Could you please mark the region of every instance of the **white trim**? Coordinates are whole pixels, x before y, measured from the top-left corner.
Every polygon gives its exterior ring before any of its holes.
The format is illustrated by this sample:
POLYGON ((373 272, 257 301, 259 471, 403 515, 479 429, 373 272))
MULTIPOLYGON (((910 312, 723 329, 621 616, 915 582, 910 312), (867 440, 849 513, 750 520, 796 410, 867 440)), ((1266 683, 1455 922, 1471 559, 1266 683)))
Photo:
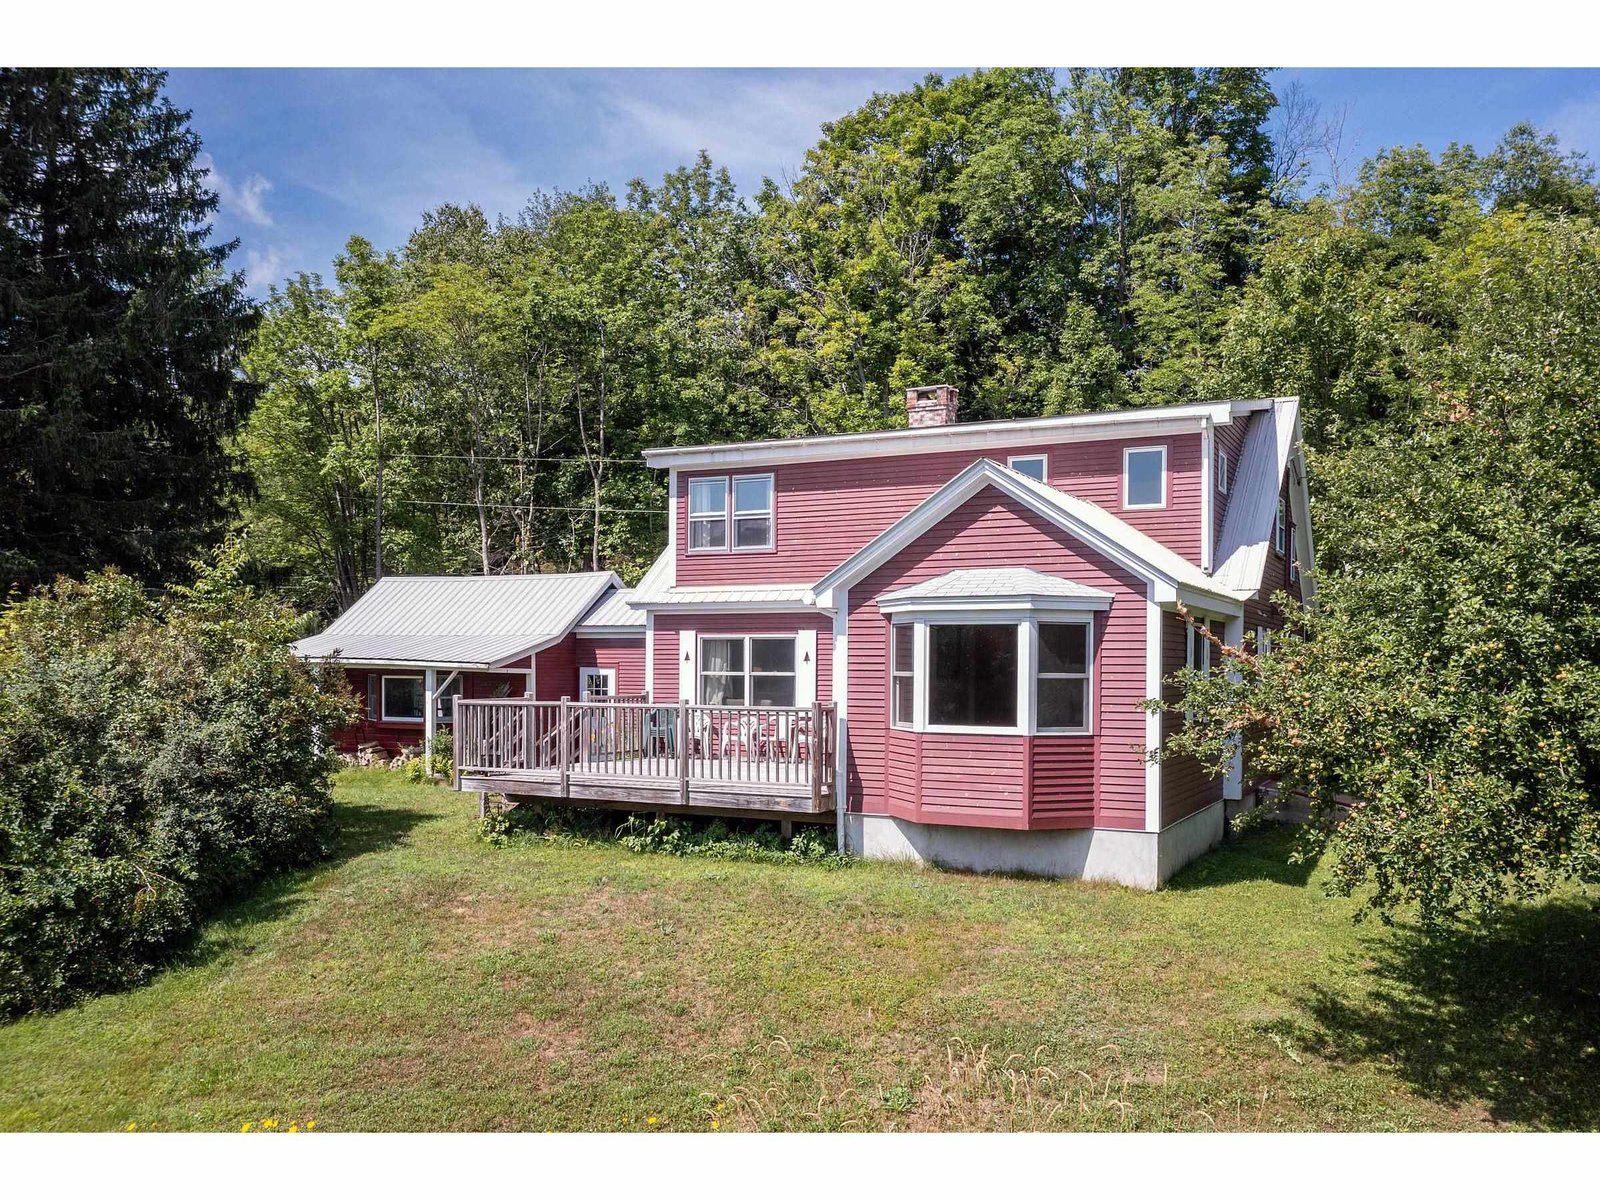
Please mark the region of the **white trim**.
POLYGON ((731 481, 728 475, 705 475, 692 478, 688 481, 685 528, 687 536, 685 552, 690 555, 726 553, 732 539, 732 529, 729 517, 731 501, 731 481), (722 488, 722 507, 720 517, 709 511, 697 517, 693 508, 696 486, 710 483, 720 483, 722 488), (697 519, 703 523, 719 520, 723 522, 724 540, 721 545, 695 547, 692 530, 697 519))
POLYGON ((795 636, 795 706, 806 707, 816 702, 819 694, 817 669, 818 663, 818 631, 813 627, 797 629, 795 636))
POLYGON ((432 667, 424 672, 425 711, 424 716, 424 763, 426 775, 432 776, 432 758, 437 726, 436 713, 436 672, 432 667))
POLYGON ((1270 407, 1273 400, 1262 398, 1000 421, 959 423, 951 425, 760 442, 653 448, 643 452, 646 464, 653 468, 709 469, 821 461, 961 450, 987 450, 1043 443, 1057 444, 1135 436, 1160 436, 1196 433, 1205 418, 1221 425, 1252 412, 1270 407))
POLYGON ((616 640, 641 639, 646 636, 646 630, 636 625, 628 626, 595 626, 574 631, 576 637, 580 639, 597 639, 616 640))
POLYGON ((775 475, 771 472, 735 474, 729 478, 728 492, 729 531, 728 548, 730 553, 759 553, 775 550, 777 534, 775 475), (763 510, 745 510, 742 514, 737 507, 736 498, 738 483, 754 479, 765 479, 767 483, 768 506, 763 510), (747 519, 765 517, 768 524, 768 538, 765 544, 755 546, 738 546, 736 525, 742 516, 747 519))
MULTIPOLYGON (((1243 769, 1242 739, 1236 736, 1234 740, 1234 749, 1229 761, 1227 773, 1223 780, 1223 800, 1238 800, 1242 798, 1243 769)), ((1244 619, 1242 615, 1228 619, 1226 626, 1225 640, 1228 645, 1237 648, 1242 647, 1244 635, 1244 619)), ((1236 682, 1242 677, 1236 664, 1228 668, 1229 681, 1236 682)))
POLYGON ((1129 511, 1143 511, 1165 509, 1168 504, 1169 489, 1168 478, 1168 447, 1165 442, 1124 447, 1122 458, 1122 477, 1121 500, 1123 509, 1129 511), (1129 458, 1135 454, 1144 454, 1158 452, 1161 456, 1160 480, 1161 496, 1159 502, 1133 503, 1130 498, 1131 476, 1129 469, 1129 458))
POLYGON ((1030 714, 1029 732, 1036 736, 1092 736, 1095 726, 1095 628, 1093 618, 1071 620, 1045 619, 1041 618, 1030 622, 1031 638, 1034 644, 1033 668, 1031 672, 1033 693, 1030 714), (1085 685, 1084 724, 1080 727, 1058 727, 1040 728, 1038 721, 1038 682, 1041 676, 1037 650, 1039 625, 1078 625, 1085 629, 1086 672, 1081 675, 1067 672, 1051 672, 1043 677, 1054 679, 1082 679, 1085 685))
POLYGON ((1285 556, 1287 548, 1287 527, 1289 520, 1287 498, 1281 490, 1276 500, 1272 540, 1273 551, 1280 556, 1285 556))
MULTIPOLYGON (((1033 453, 1022 455, 1015 455, 1007 457, 1007 465, 1010 469, 1018 471, 1019 474, 1028 475, 1028 473, 1019 469, 1018 463, 1038 461, 1043 465, 1041 475, 1037 477, 1039 482, 1049 484, 1049 454, 1045 453, 1033 453)), ((1034 478, 1030 474, 1028 478, 1034 478)))
POLYGON ((847 851, 848 763, 848 611, 848 593, 844 588, 837 591, 838 606, 834 613, 832 654, 833 674, 832 694, 837 724, 834 750, 836 759, 834 797, 836 816, 836 849, 840 854, 847 851))
POLYGON ((379 692, 379 718, 379 723, 423 724, 427 721, 428 705, 428 676, 433 672, 429 669, 419 673, 397 673, 380 675, 379 692), (416 717, 390 716, 387 711, 386 680, 391 678, 417 680, 423 684, 423 714, 416 717))
MULTIPOLYGON (((1162 744, 1162 713, 1158 710, 1146 711, 1145 747, 1146 751, 1145 776, 1146 795, 1145 828, 1147 832, 1159 832, 1161 805, 1161 764, 1159 756, 1152 756, 1150 751, 1160 751, 1162 744)), ((1155 596, 1155 588, 1152 584, 1147 592, 1146 607, 1146 699, 1160 700, 1162 688, 1162 609, 1155 596)))
POLYGON ((1232 463, 1226 447, 1218 445, 1216 449, 1215 474, 1217 482, 1216 490, 1219 495, 1228 495, 1232 463))
POLYGON ((1214 508, 1216 500, 1213 490, 1213 481, 1215 477, 1214 456, 1218 451, 1214 430, 1211 422, 1207 421, 1202 433, 1201 541, 1201 568, 1209 572, 1213 565, 1214 508))
POLYGON ((698 642, 696 631, 692 629, 680 629, 679 634, 677 654, 678 676, 678 699, 694 705, 698 692, 698 642))
POLYGON ((876 603, 880 611, 886 614, 908 613, 1035 612, 1064 612, 1107 611, 1112 605, 1112 596, 1106 595, 1102 597, 1028 596, 936 597, 881 598, 876 603))
POLYGON ((796 600, 703 600, 681 594, 669 598, 665 596, 634 604, 647 613, 692 610, 698 612, 709 611, 796 613, 813 613, 820 607, 833 607, 796 600))
POLYGON ((647 695, 653 703, 655 697, 655 685, 654 681, 655 671, 655 638, 654 613, 646 612, 644 655, 645 687, 647 695))
POLYGON ((814 585, 810 591, 818 607, 833 608, 832 590, 852 584, 909 546, 916 538, 985 487, 993 487, 1046 518, 1110 560, 1155 586, 1157 599, 1173 603, 1182 595, 1204 595, 1206 604, 1240 612, 1240 597, 1211 584, 1197 567, 1108 511, 1011 471, 992 460, 980 459, 958 474, 814 585), (1170 561, 1172 570, 1157 565, 1127 543, 1149 545, 1148 553, 1170 561))

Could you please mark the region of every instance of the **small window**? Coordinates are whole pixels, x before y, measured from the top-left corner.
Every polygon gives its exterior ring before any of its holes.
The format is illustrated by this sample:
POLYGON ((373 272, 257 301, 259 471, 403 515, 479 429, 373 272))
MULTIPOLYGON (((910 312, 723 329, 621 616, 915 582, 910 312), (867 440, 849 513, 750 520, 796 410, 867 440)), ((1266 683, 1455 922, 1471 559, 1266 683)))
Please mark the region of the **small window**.
POLYGON ((1230 460, 1226 449, 1219 448, 1217 459, 1217 490, 1225 495, 1229 489, 1229 480, 1230 460))
POLYGON ((1124 451, 1124 508, 1163 508, 1166 503, 1166 447, 1131 448, 1124 451))
POLYGON ((1014 624, 929 625, 927 719, 929 726, 990 727, 1017 727, 1018 626, 1014 624))
POLYGON ((727 548, 727 500, 728 480, 724 477, 693 479, 689 485, 689 513, 688 526, 690 551, 723 550, 727 548))
POLYGON ((1205 674, 1209 674, 1211 645, 1202 626, 1191 624, 1188 628, 1188 648, 1187 667, 1205 674))
POLYGON ((380 719, 381 677, 375 674, 369 674, 366 678, 366 716, 368 720, 376 721, 380 719))
POLYGON ((1255 633, 1255 647, 1257 655, 1265 655, 1270 653, 1272 649, 1272 631, 1264 625, 1257 625, 1255 633))
POLYGON ((436 719, 439 723, 448 724, 452 723, 454 710, 453 698, 462 694, 463 678, 459 673, 438 691, 435 698, 436 719))
POLYGON ((1042 622, 1038 626, 1038 659, 1036 675, 1036 726, 1041 731, 1083 731, 1089 726, 1090 652, 1090 627, 1086 622, 1064 623, 1042 622))
POLYGON ((1019 473, 1041 482, 1047 482, 1047 466, 1048 460, 1046 455, 1029 455, 1025 456, 1014 456, 1008 459, 1008 466, 1019 473))
POLYGON ((893 725, 903 728, 912 728, 914 721, 914 661, 915 627, 910 622, 892 626, 891 699, 891 717, 893 725))
POLYGON ((580 693, 584 701, 608 701, 615 693, 615 679, 616 673, 614 668, 585 667, 580 669, 580 693))
POLYGON ((1280 496, 1277 504, 1276 515, 1273 533, 1273 542, 1275 551, 1280 555, 1286 552, 1287 507, 1286 500, 1280 496))
POLYGON ((423 721, 425 713, 425 691, 422 676, 384 676, 382 680, 382 712, 384 721, 423 721))
POLYGON ((736 550, 769 549, 773 547, 773 475, 736 476, 733 480, 733 545, 736 550))
POLYGON ((1286 539, 1290 549, 1288 565, 1288 579, 1292 582, 1298 582, 1300 573, 1298 560, 1292 551, 1295 544, 1294 539, 1294 527, 1291 522, 1287 527, 1286 534, 1286 539))

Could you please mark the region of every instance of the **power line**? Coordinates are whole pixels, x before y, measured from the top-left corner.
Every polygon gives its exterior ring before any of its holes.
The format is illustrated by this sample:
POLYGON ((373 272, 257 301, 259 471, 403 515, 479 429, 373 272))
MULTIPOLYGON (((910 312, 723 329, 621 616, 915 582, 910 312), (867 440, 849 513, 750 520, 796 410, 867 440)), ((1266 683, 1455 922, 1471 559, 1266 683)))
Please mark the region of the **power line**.
MULTIPOLYGON (((570 512, 591 514, 597 510, 592 506, 549 506, 496 503, 486 502, 480 505, 474 502, 414 500, 407 499, 394 503, 441 507, 500 509, 517 511, 570 512)), ((666 515, 662 508, 624 508, 603 506, 598 510, 603 513, 638 515, 666 515)))
POLYGON ((421 453, 389 451, 385 456, 390 459, 403 458, 436 460, 494 461, 525 463, 552 463, 575 462, 584 463, 603 462, 646 466, 639 456, 518 456, 512 455, 421 453))

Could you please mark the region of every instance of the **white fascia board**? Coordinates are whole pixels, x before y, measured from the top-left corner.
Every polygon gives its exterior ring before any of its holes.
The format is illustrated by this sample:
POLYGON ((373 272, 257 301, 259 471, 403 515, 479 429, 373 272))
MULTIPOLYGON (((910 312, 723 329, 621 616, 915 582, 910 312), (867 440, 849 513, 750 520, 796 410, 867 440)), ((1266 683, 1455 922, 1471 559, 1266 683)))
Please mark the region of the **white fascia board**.
POLYGON ((945 613, 1000 612, 1024 614, 1042 611, 1106 611, 1111 607, 1112 597, 1012 596, 963 597, 884 599, 877 600, 877 606, 882 613, 945 613))
POLYGON ((581 639, 611 639, 626 638, 643 640, 646 631, 641 627, 636 625, 628 626, 593 626, 576 630, 576 636, 581 639))
POLYGON ((674 612, 698 612, 711 611, 805 613, 814 612, 824 606, 806 601, 788 600, 779 601, 759 600, 705 600, 676 598, 671 600, 659 599, 635 603, 634 606, 649 613, 674 612))
POLYGON ((1158 602, 1175 608, 1177 603, 1182 603, 1186 608, 1215 616, 1226 617, 1242 616, 1244 610, 1242 602, 1224 599, 1208 593, 1202 593, 1183 587, 1176 588, 1170 600, 1161 595, 1157 597, 1158 602))
POLYGON ((415 672, 429 668, 450 671, 480 671, 487 672, 497 670, 493 663, 484 662, 393 659, 369 659, 355 660, 345 659, 337 655, 301 657, 303 661, 349 669, 369 670, 398 669, 415 672))
POLYGON ((1315 571, 1315 551, 1310 509, 1309 488, 1299 420, 1297 415, 1294 432, 1293 449, 1288 463, 1291 474, 1291 507, 1299 509, 1295 519, 1296 541, 1302 545, 1290 547, 1291 552, 1296 552, 1300 562, 1300 580, 1303 602, 1309 607, 1314 607, 1316 596, 1315 571), (1303 546, 1303 554, 1298 553, 1303 546))
POLYGON ((643 451, 647 466, 659 469, 692 469, 755 466, 967 450, 983 450, 1045 443, 1058 444, 1109 439, 1127 436, 1156 437, 1199 432, 1205 419, 1223 425, 1233 420, 1233 401, 1158 407, 1127 411, 963 424, 760 442, 677 448, 665 447, 643 451))

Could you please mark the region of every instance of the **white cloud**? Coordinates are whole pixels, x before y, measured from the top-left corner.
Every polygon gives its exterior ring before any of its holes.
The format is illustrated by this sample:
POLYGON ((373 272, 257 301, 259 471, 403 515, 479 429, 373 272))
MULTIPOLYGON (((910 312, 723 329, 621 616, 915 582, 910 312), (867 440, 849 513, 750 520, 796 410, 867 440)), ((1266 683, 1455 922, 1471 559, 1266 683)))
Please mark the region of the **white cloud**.
POLYGON ((270 247, 265 249, 248 248, 244 250, 241 268, 245 276, 247 292, 259 297, 265 297, 273 284, 280 283, 287 273, 290 255, 281 248, 270 247))
POLYGON ((273 225, 273 218, 265 209, 264 201, 266 193, 272 189, 272 183, 261 174, 252 174, 237 184, 222 174, 209 154, 201 154, 196 161, 207 175, 209 184, 219 195, 223 209, 231 216, 236 216, 254 225, 268 227, 273 225))

